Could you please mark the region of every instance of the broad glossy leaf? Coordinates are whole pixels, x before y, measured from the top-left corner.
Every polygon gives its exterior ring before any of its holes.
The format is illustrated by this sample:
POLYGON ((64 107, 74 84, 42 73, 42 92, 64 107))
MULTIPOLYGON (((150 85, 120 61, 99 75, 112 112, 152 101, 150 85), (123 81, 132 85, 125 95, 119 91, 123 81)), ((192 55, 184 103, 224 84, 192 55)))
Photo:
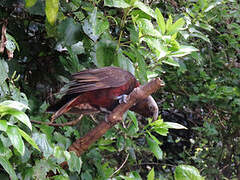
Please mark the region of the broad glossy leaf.
POLYGON ((54 174, 56 174, 57 167, 56 164, 49 159, 48 160, 44 159, 42 159, 40 160, 35 162, 35 166, 33 166, 33 169, 34 171, 32 179, 42 180, 46 180, 47 178, 47 174, 49 171, 53 171, 54 174))
POLYGON ((38 133, 34 133, 32 137, 32 138, 36 143, 41 151, 42 153, 43 151, 44 157, 48 158, 49 156, 53 154, 53 149, 51 145, 49 143, 45 134, 38 133))
POLYGON ((0 59, 0 73, 1 71, 0 80, 0 84, 1 86, 3 82, 7 79, 9 70, 7 62, 4 61, 6 60, 0 59))
POLYGON ((184 26, 185 22, 183 18, 181 18, 179 19, 167 29, 168 34, 171 35, 175 34, 177 32, 184 26))
POLYGON ((153 167, 147 176, 147 180, 154 180, 155 174, 154 169, 153 167))
POLYGON ((157 138, 148 131, 147 130, 148 135, 158 144, 160 144, 158 145, 162 144, 157 138))
POLYGON ((209 43, 211 43, 209 38, 205 35, 202 33, 191 33, 190 36, 192 37, 196 37, 200 38, 205 41, 209 43))
POLYGON ((40 151, 40 150, 34 140, 26 133, 22 130, 18 128, 19 131, 22 137, 30 144, 35 148, 40 151))
POLYGON ((5 116, 3 115, 9 114, 13 116, 23 123, 27 126, 32 130, 32 126, 28 116, 25 113, 14 108, 9 107, 4 105, 0 105, 0 115, 5 116))
POLYGON ((95 29, 94 27, 96 35, 98 35, 98 36, 105 32, 109 29, 109 23, 107 19, 105 18, 103 19, 97 19, 95 29))
POLYGON ((166 58, 166 59, 162 61, 163 63, 168 64, 172 66, 179 67, 180 66, 179 63, 174 60, 175 59, 170 58, 166 58))
POLYGON ((120 8, 127 8, 132 6, 123 0, 104 0, 104 5, 106 6, 120 8))
POLYGON ((6 132, 12 144, 23 157, 24 153, 25 148, 24 143, 21 136, 17 126, 13 126, 9 125, 6 132))
POLYGON ((81 32, 81 26, 80 24, 75 22, 72 18, 67 18, 62 21, 61 22, 57 27, 58 36, 60 39, 60 40, 64 41, 64 46, 70 46, 78 42, 82 35, 81 32))
POLYGON ((98 68, 99 67, 109 66, 116 60, 117 56, 117 50, 116 52, 117 45, 115 41, 107 40, 108 39, 104 39, 100 41, 99 41, 96 46, 96 54, 98 68))
POLYGON ((38 0, 25 0, 26 4, 25 4, 27 8, 34 6, 37 1, 38 0))
POLYGON ((164 127, 154 127, 153 130, 157 133, 163 136, 167 136, 168 132, 168 128, 164 127))
MULTIPOLYGON (((16 47, 19 52, 20 50, 19 46, 14 37, 7 33, 6 32, 6 37, 7 41, 12 41, 10 42, 14 44, 13 47, 9 47, 10 52, 11 51, 14 51, 16 47)), ((7 46, 6 44, 6 47, 8 50, 7 46)))
POLYGON ((1 156, 0 157, 0 163, 1 165, 8 174, 10 175, 11 179, 12 180, 17 180, 18 179, 14 170, 12 166, 8 160, 1 156))
POLYGON ((18 110, 21 111, 26 110, 24 109, 29 109, 29 107, 22 103, 17 101, 7 100, 5 101, 0 103, 0 105, 4 105, 18 110))
POLYGON ((121 68, 130 72, 133 74, 135 74, 135 69, 132 62, 119 50, 118 52, 116 61, 114 63, 115 66, 121 67, 121 68))
POLYGON ((0 120, 0 131, 4 131, 4 133, 7 129, 8 125, 7 126, 7 121, 5 120, 0 120))
POLYGON ((200 175, 199 171, 195 167, 188 165, 180 165, 176 167, 174 174, 175 179, 178 180, 204 180, 204 178, 200 175))
POLYGON ((148 6, 144 4, 144 3, 139 0, 136 0, 134 4, 134 7, 136 7, 140 9, 147 14, 154 18, 155 18, 155 14, 153 10, 148 6))
POLYGON ((146 136, 147 142, 149 146, 150 149, 153 153, 157 159, 162 159, 163 155, 163 153, 158 144, 148 136, 146 136))
POLYGON ((158 59, 161 59, 167 56, 168 52, 168 48, 162 44, 160 40, 155 38, 152 38, 144 37, 144 41, 146 41, 148 45, 156 55, 158 59))
POLYGON ((172 57, 181 57, 185 56, 189 54, 191 54, 191 52, 198 51, 200 51, 198 49, 192 46, 180 46, 179 50, 174 52, 169 55, 172 57))
POLYGON ((56 21, 59 7, 59 0, 46 0, 46 4, 45 11, 48 22, 52 25, 54 25, 55 21, 56 21))
POLYGON ((186 127, 180 124, 172 122, 164 122, 164 124, 166 124, 168 128, 175 129, 188 129, 186 127))
POLYGON ((161 12, 157 7, 155 11, 156 15, 156 19, 159 27, 161 31, 161 34, 164 35, 165 33, 166 28, 165 23, 164 17, 163 16, 161 12))
POLYGON ((139 34, 140 38, 142 36, 146 37, 144 36, 151 36, 160 38, 162 37, 159 31, 156 30, 153 25, 151 21, 144 18, 138 18, 136 22, 139 28, 139 34))
POLYGON ((71 172, 76 172, 74 171, 78 172, 78 174, 80 173, 82 165, 82 161, 81 158, 76 155, 75 152, 70 152, 71 157, 70 158, 68 161, 69 169, 71 172))

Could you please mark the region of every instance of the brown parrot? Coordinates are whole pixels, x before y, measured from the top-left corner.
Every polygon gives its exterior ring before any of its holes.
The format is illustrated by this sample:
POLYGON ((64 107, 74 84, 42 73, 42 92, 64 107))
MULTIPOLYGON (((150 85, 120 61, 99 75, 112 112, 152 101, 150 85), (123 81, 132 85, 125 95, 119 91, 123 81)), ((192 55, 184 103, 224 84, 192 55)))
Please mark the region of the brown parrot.
MULTIPOLYGON (((127 95, 131 93, 135 87, 141 86, 140 84, 133 75, 129 72, 117 67, 103 67, 105 68, 93 69, 85 70, 72 75, 73 81, 69 82, 69 87, 65 94, 60 101, 53 105, 47 108, 47 112, 53 112, 52 121, 64 113, 68 113, 89 114, 101 111, 104 112, 109 112, 113 110, 118 104, 124 102, 127 95)), ((134 111, 146 117, 152 117, 155 121, 158 117, 158 107, 154 99, 150 95, 149 97, 136 103, 130 110, 134 111)))

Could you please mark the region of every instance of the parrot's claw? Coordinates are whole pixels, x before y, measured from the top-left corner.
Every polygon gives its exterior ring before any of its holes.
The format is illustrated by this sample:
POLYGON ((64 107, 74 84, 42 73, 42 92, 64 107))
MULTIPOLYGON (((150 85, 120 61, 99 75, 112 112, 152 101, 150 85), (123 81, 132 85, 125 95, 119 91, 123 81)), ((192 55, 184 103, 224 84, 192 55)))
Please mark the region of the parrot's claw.
POLYGON ((117 97, 116 96, 116 100, 118 100, 120 104, 125 103, 127 103, 127 96, 129 95, 124 94, 122 95, 121 95, 117 97))

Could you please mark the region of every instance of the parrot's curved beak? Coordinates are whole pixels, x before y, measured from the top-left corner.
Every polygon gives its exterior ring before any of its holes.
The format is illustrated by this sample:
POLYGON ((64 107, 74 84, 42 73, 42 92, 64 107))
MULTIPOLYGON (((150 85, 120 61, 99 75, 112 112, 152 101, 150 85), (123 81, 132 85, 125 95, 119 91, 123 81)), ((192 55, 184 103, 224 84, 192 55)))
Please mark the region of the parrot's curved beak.
POLYGON ((149 107, 151 107, 151 109, 153 116, 153 121, 157 120, 158 118, 159 110, 158 106, 156 102, 151 95, 150 97, 149 95, 148 100, 149 107))

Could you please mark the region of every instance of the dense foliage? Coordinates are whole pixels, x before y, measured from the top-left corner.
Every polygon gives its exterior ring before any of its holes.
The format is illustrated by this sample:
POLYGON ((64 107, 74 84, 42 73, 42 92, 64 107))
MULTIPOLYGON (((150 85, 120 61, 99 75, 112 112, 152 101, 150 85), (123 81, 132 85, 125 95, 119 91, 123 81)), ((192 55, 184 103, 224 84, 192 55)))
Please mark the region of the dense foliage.
MULTIPOLYGON (((0 46, 0 117, 0 161, 1 167, 0 176, 13 179, 46 179, 51 177, 55 179, 106 179, 110 178, 121 179, 204 179, 240 179, 240 85, 240 2, 236 0, 163 1, 113 0, 0 0, 0 26, 2 30, 0 46), (124 120, 109 131, 85 153, 79 158, 75 153, 66 151, 69 146, 105 118, 101 115, 84 117, 77 126, 53 127, 46 125, 31 124, 30 120, 49 122, 50 115, 45 112, 47 106, 61 96, 64 89, 63 85, 70 81, 70 74, 85 69, 111 65, 118 66, 132 72, 142 84, 157 76, 161 77, 165 82, 166 86, 153 95, 162 111, 158 120, 153 122, 129 111, 124 120), (64 161, 68 161, 69 169, 64 169, 59 165, 64 161)), ((76 119, 75 115, 65 115, 57 119, 57 123, 62 123, 76 119)))

